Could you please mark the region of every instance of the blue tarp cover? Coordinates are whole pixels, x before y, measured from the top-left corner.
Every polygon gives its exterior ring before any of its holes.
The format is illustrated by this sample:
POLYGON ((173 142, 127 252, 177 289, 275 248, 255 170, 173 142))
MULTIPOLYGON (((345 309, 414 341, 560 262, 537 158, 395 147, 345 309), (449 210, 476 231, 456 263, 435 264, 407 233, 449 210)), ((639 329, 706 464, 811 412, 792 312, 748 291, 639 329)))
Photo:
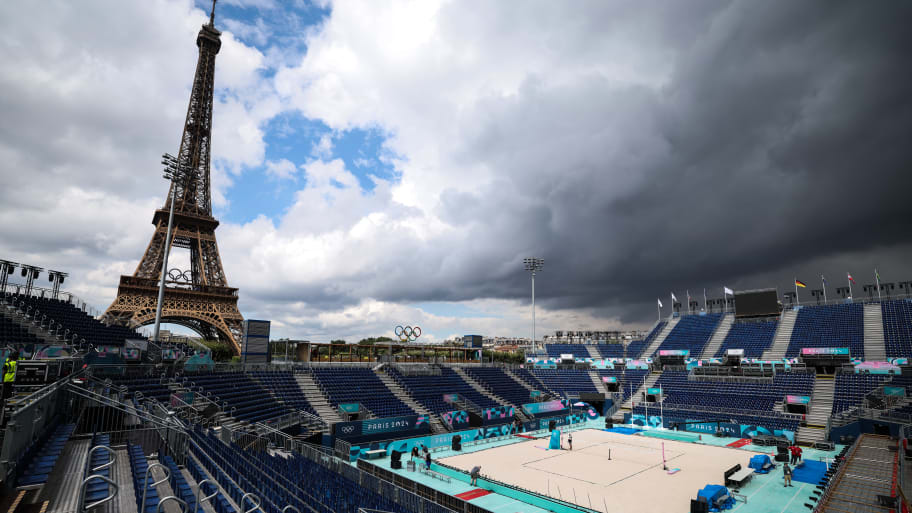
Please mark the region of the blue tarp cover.
POLYGON ((726 487, 721 485, 716 485, 708 484, 703 489, 698 492, 698 497, 705 497, 710 504, 713 504, 715 500, 729 493, 726 487))
POLYGON ((770 456, 763 454, 759 454, 751 457, 749 463, 749 467, 753 469, 759 473, 766 473, 769 471, 762 471, 763 467, 768 463, 771 463, 770 456))

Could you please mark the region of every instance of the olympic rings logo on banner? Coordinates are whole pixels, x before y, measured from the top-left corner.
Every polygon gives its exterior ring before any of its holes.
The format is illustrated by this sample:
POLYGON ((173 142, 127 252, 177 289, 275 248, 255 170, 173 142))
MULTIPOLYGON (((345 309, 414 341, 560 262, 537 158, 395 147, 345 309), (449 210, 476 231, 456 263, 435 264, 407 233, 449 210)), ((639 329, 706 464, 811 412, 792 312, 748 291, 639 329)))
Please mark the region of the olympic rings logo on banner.
POLYGON ((421 329, 418 325, 414 327, 408 326, 403 327, 400 325, 395 328, 395 335, 399 338, 400 342, 409 342, 416 341, 421 335, 421 329))

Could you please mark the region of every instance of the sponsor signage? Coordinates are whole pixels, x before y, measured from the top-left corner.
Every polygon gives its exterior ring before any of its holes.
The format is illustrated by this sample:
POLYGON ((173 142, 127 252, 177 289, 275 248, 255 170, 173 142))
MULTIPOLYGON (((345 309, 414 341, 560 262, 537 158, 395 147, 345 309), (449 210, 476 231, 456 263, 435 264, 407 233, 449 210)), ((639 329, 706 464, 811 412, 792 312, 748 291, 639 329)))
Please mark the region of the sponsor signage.
POLYGON ((744 349, 728 349, 726 353, 729 356, 736 356, 743 357, 744 355, 744 349))
POLYGON ((602 378, 602 382, 605 383, 617 383, 617 377, 611 376, 603 376, 602 378))
POLYGON ((337 406, 343 411, 350 413, 356 413, 360 411, 360 403, 341 403, 337 406))
POLYGON ((628 414, 623 415, 625 422, 636 426, 669 427, 673 424, 678 423, 676 427, 690 432, 711 434, 715 433, 717 429, 723 432, 726 436, 746 438, 758 435, 771 435, 784 437, 793 442, 795 434, 792 430, 769 429, 763 426, 742 424, 708 422, 697 420, 688 420, 686 424, 681 424, 683 419, 670 417, 667 415, 663 418, 659 416, 650 415, 648 419, 642 414, 628 414))
POLYGON ((513 420, 515 413, 514 407, 510 406, 500 406, 498 407, 482 409, 482 417, 484 425, 508 422, 513 420))
POLYGON ((850 348, 844 347, 835 348, 831 347, 826 348, 802 348, 801 351, 802 356, 829 355, 843 355, 847 356, 850 354, 849 349, 850 348))
POLYGON ((427 416, 421 415, 408 416, 377 419, 370 419, 361 421, 345 422, 337 423, 333 426, 335 437, 345 438, 376 435, 386 433, 391 433, 409 431, 429 431, 429 426, 427 416))
POLYGON ((572 354, 561 354, 560 357, 561 360, 574 360, 574 355, 572 354))
POLYGON ((537 390, 533 390, 531 391, 530 392, 530 398, 534 399, 542 396, 542 392, 537 390))
POLYGON ((459 394, 453 393, 449 393, 451 394, 444 394, 443 397, 443 401, 450 404, 458 402, 460 399, 459 394))
POLYGON ((900 387, 894 386, 884 386, 884 396, 894 396, 905 397, 906 393, 906 388, 899 386, 900 387))
POLYGON ((901 368, 888 362, 862 362, 856 364, 854 368, 855 373, 884 374, 901 374, 901 368))
POLYGON ((531 415, 535 415, 543 413, 548 413, 557 412, 566 409, 566 407, 562 401, 556 400, 554 401, 549 401, 524 404, 522 407, 524 411, 531 415))
POLYGON ((689 355, 689 350, 660 350, 659 353, 660 356, 685 356, 685 357, 689 355))
POLYGON ((786 395, 786 403, 791 404, 800 404, 805 405, 809 404, 810 398, 809 396, 786 395))
POLYGON ((455 429, 462 429, 469 426, 469 416, 467 412, 462 410, 444 412, 441 416, 445 423, 455 429))
POLYGON ((662 389, 660 388, 648 388, 647 391, 647 395, 661 395, 662 393, 662 389))

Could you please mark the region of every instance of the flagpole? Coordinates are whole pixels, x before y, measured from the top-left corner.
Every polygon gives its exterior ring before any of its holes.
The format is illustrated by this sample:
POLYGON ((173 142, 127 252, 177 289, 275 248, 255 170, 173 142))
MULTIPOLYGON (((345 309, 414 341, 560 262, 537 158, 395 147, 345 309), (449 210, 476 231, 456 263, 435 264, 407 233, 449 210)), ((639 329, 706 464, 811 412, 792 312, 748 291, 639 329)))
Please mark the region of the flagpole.
POLYGON ((800 306, 800 300, 798 296, 798 287, 797 283, 798 281, 796 276, 794 279, 795 292, 796 300, 797 305, 800 306))
POLYGON ((825 304, 827 300, 826 288, 826 284, 825 279, 822 274, 821 276, 823 289, 824 300, 825 304))
POLYGON ((657 300, 658 321, 661 321, 661 305, 660 307, 657 300))
POLYGON ((703 307, 705 311, 707 306, 706 294, 706 290, 704 287, 703 292, 704 299, 704 303, 703 307))
POLYGON ((688 314, 692 314, 691 309, 690 302, 691 304, 689 293, 689 289, 686 289, 686 293, 688 305, 688 310, 687 308, 688 314))
POLYGON ((851 298, 853 297, 852 290, 852 284, 851 279, 849 279, 850 274, 847 273, 847 281, 849 289, 849 297, 851 298))

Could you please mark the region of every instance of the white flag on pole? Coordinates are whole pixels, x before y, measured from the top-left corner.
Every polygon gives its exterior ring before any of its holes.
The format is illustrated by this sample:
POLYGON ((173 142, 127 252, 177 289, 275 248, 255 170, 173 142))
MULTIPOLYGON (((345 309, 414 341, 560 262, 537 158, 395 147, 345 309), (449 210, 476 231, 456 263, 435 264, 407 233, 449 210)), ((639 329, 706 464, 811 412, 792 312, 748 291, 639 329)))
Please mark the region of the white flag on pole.
POLYGON ((663 305, 660 299, 657 299, 659 309, 660 308, 664 307, 663 306, 663 305))
POLYGON ((671 296, 672 300, 676 302, 678 301, 676 297, 672 291, 671 296))
POLYGON ((734 295, 733 290, 727 287, 723 287, 724 291, 724 294, 731 295, 733 296, 734 295))

